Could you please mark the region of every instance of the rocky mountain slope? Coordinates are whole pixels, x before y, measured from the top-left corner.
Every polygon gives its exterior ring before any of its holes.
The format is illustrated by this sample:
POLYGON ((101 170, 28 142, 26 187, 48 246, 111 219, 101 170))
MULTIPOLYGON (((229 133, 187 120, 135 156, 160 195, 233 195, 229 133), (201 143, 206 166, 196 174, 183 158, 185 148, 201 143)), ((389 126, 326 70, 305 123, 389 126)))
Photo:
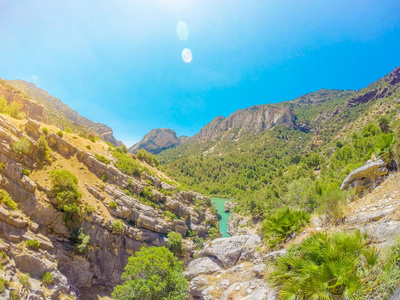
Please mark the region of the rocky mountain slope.
POLYGON ((93 132, 104 140, 111 143, 116 146, 122 145, 122 142, 116 140, 116 139, 113 135, 113 130, 108 126, 104 124, 94 122, 80 115, 59 99, 48 94, 45 90, 38 88, 35 84, 21 80, 2 80, 4 90, 10 87, 18 92, 22 93, 31 99, 41 104, 45 107, 48 118, 50 122, 56 124, 59 128, 63 129, 68 126, 73 129, 79 132, 84 132, 88 133, 93 132))
MULTIPOLYGON (((90 299, 104 290, 109 291, 121 281, 121 274, 129 256, 133 254, 144 245, 162 246, 167 244, 167 233, 171 231, 180 232, 184 238, 189 230, 198 237, 206 237, 208 229, 217 224, 217 216, 209 209, 210 201, 199 194, 186 191, 178 191, 177 187, 160 179, 168 180, 166 176, 143 162, 137 162, 152 173, 142 172, 139 177, 126 175, 115 166, 116 160, 113 156, 114 149, 100 140, 93 142, 81 137, 74 133, 59 133, 59 128, 30 119, 18 120, 0 113, 0 190, 9 194, 12 200, 4 196, 0 203, 0 244, 1 260, 0 277, 6 279, 6 291, 0 295, 7 298, 13 293, 23 294, 32 299, 50 298, 55 299, 77 298, 83 291, 86 296, 81 299, 90 299), (57 200, 52 192, 52 170, 67 170, 76 175, 82 199, 79 205, 81 212, 76 229, 80 232, 72 230, 65 222, 65 212, 60 211, 57 200), (48 162, 38 159, 44 136, 51 149, 48 162), (54 279, 49 285, 43 284, 43 275, 48 272, 54 279), (17 145, 28 143, 28 148, 22 152, 16 150, 17 145), (86 250, 81 252, 76 248, 83 243, 86 250), (32 247, 28 241, 37 241, 38 246, 32 247), (13 200, 19 207, 11 205, 13 200)), ((187 257, 181 259, 188 259, 194 246, 192 239, 186 239, 187 257)))
MULTIPOLYGON (((194 299, 218 299, 223 300, 256 299, 262 300, 285 299, 285 297, 279 298, 279 289, 270 284, 272 266, 278 257, 284 255, 294 245, 298 244, 319 232, 328 232, 332 234, 336 232, 354 232, 358 231, 368 236, 368 242, 379 250, 382 255, 395 243, 399 236, 400 222, 399 223, 400 192, 398 188, 400 183, 400 175, 396 172, 389 173, 382 160, 377 160, 351 172, 343 182, 343 189, 347 185, 357 186, 361 197, 354 201, 348 202, 341 222, 334 224, 330 223, 322 216, 315 214, 311 217, 311 222, 298 233, 287 239, 279 250, 270 250, 255 232, 260 232, 260 222, 248 216, 232 213, 229 222, 229 232, 232 237, 213 240, 200 250, 197 259, 191 261, 185 274, 190 281, 189 294, 194 299)), ((390 295, 375 294, 369 291, 372 296, 365 297, 365 299, 389 299, 390 295)), ((392 295, 398 285, 398 281, 394 280, 395 287, 392 287, 392 295)))
POLYGON ((162 128, 160 129, 154 129, 144 136, 142 140, 134 145, 128 149, 129 152, 135 154, 141 149, 143 149, 152 154, 157 154, 163 151, 173 147, 184 143, 187 141, 187 137, 184 136, 178 137, 175 131, 171 129, 162 128))
POLYGON ((192 186, 204 193, 237 197, 265 189, 276 177, 288 171, 291 166, 298 164, 297 159, 308 157, 313 150, 322 149, 325 157, 330 148, 372 120, 376 121, 382 116, 392 117, 396 112, 400 95, 400 68, 396 68, 386 76, 358 91, 322 90, 299 97, 291 101, 275 104, 261 105, 238 111, 226 118, 217 117, 203 128, 185 144, 161 152, 158 156, 164 170, 182 182, 192 186))

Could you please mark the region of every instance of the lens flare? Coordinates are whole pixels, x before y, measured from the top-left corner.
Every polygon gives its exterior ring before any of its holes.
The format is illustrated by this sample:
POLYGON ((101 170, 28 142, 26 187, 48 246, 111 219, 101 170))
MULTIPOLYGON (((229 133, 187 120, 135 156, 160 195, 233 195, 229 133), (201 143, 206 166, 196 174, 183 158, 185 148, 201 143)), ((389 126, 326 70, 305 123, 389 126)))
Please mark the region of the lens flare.
POLYGON ((189 63, 192 61, 192 53, 190 49, 186 48, 184 50, 183 48, 182 54, 182 58, 184 62, 189 63))
POLYGON ((186 41, 188 39, 189 33, 189 29, 187 25, 184 21, 179 21, 177 24, 176 31, 179 39, 183 41, 186 41))

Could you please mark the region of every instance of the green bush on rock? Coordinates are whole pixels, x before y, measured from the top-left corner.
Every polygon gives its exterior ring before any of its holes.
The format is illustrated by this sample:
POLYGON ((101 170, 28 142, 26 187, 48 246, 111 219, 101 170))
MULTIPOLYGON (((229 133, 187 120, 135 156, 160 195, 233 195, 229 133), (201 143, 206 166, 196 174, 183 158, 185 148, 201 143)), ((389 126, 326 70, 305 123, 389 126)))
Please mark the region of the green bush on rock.
POLYGON ((54 170, 51 172, 52 184, 53 186, 51 191, 55 198, 57 203, 57 207, 60 211, 64 212, 63 217, 64 222, 68 228, 72 228, 80 219, 82 212, 79 206, 81 197, 81 193, 78 187, 78 178, 74 174, 67 170, 54 170))

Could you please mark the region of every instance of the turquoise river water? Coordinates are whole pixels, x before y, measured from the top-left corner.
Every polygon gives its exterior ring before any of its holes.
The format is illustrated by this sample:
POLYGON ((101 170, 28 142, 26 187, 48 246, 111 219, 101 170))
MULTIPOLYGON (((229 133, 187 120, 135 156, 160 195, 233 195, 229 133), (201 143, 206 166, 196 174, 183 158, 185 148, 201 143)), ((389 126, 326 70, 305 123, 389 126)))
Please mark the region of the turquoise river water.
POLYGON ((215 197, 212 197, 211 199, 217 209, 219 214, 221 215, 221 219, 219 221, 220 229, 223 234, 223 237, 228 237, 231 235, 227 234, 227 230, 228 220, 230 216, 230 213, 224 212, 224 205, 227 200, 228 202, 228 199, 219 198, 215 197))

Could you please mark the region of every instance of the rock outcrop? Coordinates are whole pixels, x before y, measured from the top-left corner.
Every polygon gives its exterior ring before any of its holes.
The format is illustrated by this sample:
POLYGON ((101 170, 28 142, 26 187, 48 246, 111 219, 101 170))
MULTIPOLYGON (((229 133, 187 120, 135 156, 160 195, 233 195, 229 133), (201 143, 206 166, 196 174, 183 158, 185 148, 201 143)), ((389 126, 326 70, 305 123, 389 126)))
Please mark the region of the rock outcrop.
POLYGON ((4 80, 0 79, 0 96, 4 96, 8 103, 15 102, 19 104, 21 108, 21 112, 25 114, 26 117, 42 122, 46 123, 48 119, 45 111, 45 107, 39 103, 28 98, 22 93, 14 89, 7 84, 4 80))
POLYGON ((381 159, 377 159, 379 160, 369 162, 365 165, 351 172, 343 181, 341 187, 342 190, 350 188, 354 188, 356 193, 360 195, 360 196, 370 191, 380 184, 384 180, 386 175, 388 174, 388 170, 385 163, 381 159))
MULTIPOLYGON (((0 203, 0 242, 8 246, 3 247, 10 258, 10 270, 6 268, 8 280, 18 282, 18 274, 29 273, 36 292, 46 294, 44 290, 40 291, 40 279, 44 272, 51 272, 56 279, 49 297, 58 297, 62 294, 79 295, 79 289, 99 285, 110 289, 121 282, 121 275, 128 258, 141 248, 143 244, 155 246, 167 246, 167 234, 171 231, 180 232, 184 238, 190 229, 199 237, 204 237, 209 228, 218 222, 217 216, 208 208, 209 199, 197 193, 185 191, 178 192, 173 186, 163 182, 155 176, 143 174, 142 178, 152 178, 152 185, 139 178, 126 175, 113 165, 101 162, 93 155, 80 149, 73 143, 74 139, 67 140, 50 131, 45 138, 52 149, 53 164, 39 165, 37 159, 37 141, 41 124, 29 119, 25 125, 25 134, 22 126, 16 128, 8 118, 0 114, 0 163, 2 163, 0 173, 0 189, 7 191, 18 205, 19 210, 10 210, 0 203), (83 234, 90 237, 87 253, 79 253, 71 241, 74 233, 64 226, 63 215, 57 208, 48 178, 52 169, 65 168, 67 164, 75 165, 75 173, 79 180, 85 206, 91 208, 87 200, 91 198, 93 208, 81 215, 80 226, 83 234), (24 136, 31 145, 27 154, 22 155, 14 153, 12 145, 24 136), (25 250, 18 245, 29 239, 39 240, 40 246, 39 252, 25 250), (155 203, 151 205, 142 203, 140 196, 145 187, 152 193, 147 203, 155 203), (122 230, 116 232, 112 226, 117 221, 123 222, 122 230), (167 218, 163 211, 170 211, 177 219, 167 218), (168 196, 158 191, 159 187, 170 190, 168 196), (32 170, 30 177, 23 174, 25 170, 32 170), (107 176, 107 184, 100 180, 101 176, 107 176), (199 203, 203 203, 201 211, 195 208, 199 203)), ((192 241, 184 241, 190 251, 194 246, 192 241)), ((104 144, 103 149, 109 148, 104 144)))
POLYGON ((295 127, 295 119, 294 115, 288 106, 282 105, 278 106, 266 105, 260 105, 236 111, 227 118, 219 116, 215 118, 198 132, 191 140, 203 142, 222 139, 233 139, 243 134, 249 133, 256 134, 272 128, 276 125, 281 125, 291 127, 295 127))
POLYGON ((262 257, 257 251, 261 245, 261 241, 259 235, 245 235, 240 236, 216 239, 205 244, 199 253, 200 258, 196 259, 189 263, 187 270, 184 274, 190 281, 189 290, 190 299, 206 299, 210 300, 215 299, 225 300, 232 299, 268 299, 273 300, 277 299, 277 291, 266 284, 264 277, 266 266, 262 257))

